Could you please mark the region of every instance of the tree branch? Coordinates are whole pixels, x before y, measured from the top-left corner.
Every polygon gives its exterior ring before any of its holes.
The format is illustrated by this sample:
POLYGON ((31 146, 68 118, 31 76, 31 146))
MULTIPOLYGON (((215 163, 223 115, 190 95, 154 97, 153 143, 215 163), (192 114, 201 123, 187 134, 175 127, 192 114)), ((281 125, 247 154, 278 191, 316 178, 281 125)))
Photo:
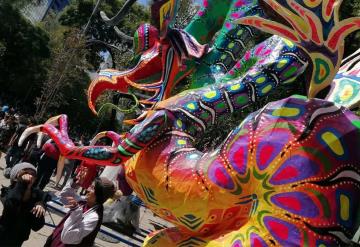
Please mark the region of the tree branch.
POLYGON ((122 41, 126 42, 124 43, 132 44, 133 42, 133 37, 130 36, 122 32, 118 27, 114 26, 115 33, 116 33, 118 37, 122 39, 122 41))
POLYGON ((106 17, 108 16, 102 11, 101 10, 100 15, 104 22, 109 26, 113 26, 117 25, 124 17, 126 13, 127 14, 132 6, 137 0, 127 0, 124 5, 116 15, 110 19, 110 18, 106 17))
POLYGON ((86 43, 87 46, 98 44, 102 45, 108 48, 118 50, 120 52, 122 52, 122 50, 118 47, 114 45, 107 43, 103 41, 94 39, 89 39, 91 40, 87 40, 86 43))

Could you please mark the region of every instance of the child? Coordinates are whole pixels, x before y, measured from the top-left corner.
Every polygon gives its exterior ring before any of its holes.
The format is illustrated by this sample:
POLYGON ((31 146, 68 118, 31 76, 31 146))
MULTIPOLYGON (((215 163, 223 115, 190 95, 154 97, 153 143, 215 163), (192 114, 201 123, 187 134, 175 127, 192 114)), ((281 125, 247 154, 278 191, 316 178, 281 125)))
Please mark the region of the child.
POLYGON ((29 163, 19 163, 12 168, 10 176, 11 184, 9 188, 3 188, 1 192, 1 200, 4 205, 3 213, 0 219, 0 246, 2 247, 15 246, 13 247, 21 246, 29 237, 31 230, 38 231, 44 226, 45 222, 44 215, 46 202, 51 198, 48 194, 33 186, 36 176, 36 168, 29 163))

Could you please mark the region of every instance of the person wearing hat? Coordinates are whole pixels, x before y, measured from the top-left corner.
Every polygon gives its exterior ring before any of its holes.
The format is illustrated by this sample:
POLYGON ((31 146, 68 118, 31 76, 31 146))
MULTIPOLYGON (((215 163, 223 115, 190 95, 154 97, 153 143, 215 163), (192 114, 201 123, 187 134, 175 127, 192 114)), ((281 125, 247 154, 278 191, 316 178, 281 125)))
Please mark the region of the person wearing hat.
POLYGON ((99 230, 103 219, 103 204, 105 201, 113 196, 116 190, 113 182, 105 178, 96 178, 92 186, 88 190, 86 196, 86 200, 82 200, 82 198, 76 194, 76 191, 79 187, 78 183, 80 183, 83 178, 83 174, 79 174, 75 180, 69 182, 60 193, 61 200, 70 210, 58 225, 53 232, 48 238, 44 246, 49 247, 60 247, 67 246, 88 247, 93 246, 96 236, 99 230))
POLYGON ((17 246, 21 246, 29 237, 31 230, 36 231, 40 230, 44 226, 45 222, 44 215, 46 202, 51 198, 48 194, 33 186, 36 176, 36 169, 31 163, 19 163, 14 166, 11 172, 10 177, 11 185, 7 188, 5 187, 1 189, 1 200, 4 207, 0 221, 0 247, 17 246))

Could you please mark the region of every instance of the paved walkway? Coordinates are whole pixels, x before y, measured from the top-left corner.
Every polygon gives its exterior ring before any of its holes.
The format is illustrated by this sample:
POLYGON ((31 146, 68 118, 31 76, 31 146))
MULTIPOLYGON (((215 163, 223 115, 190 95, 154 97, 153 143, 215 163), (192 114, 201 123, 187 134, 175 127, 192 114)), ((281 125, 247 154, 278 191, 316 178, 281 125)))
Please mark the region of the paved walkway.
MULTIPOLYGON (((23 247, 38 247, 43 246, 47 238, 52 232, 53 228, 45 225, 42 229, 37 232, 32 232, 28 241, 23 244, 23 247)), ((150 222, 156 222, 164 225, 168 225, 168 223, 159 218, 154 216, 151 211, 142 207, 140 214, 140 228, 148 232, 154 231, 154 227, 150 222)), ((131 245, 120 242, 121 243, 112 243, 106 242, 98 238, 96 239, 95 246, 100 247, 115 247, 138 246, 141 244, 142 238, 135 241, 130 238, 126 236, 122 235, 121 237, 130 242, 131 242, 137 245, 131 245)), ((3 153, 0 159, 0 186, 3 185, 8 186, 10 181, 3 176, 3 170, 5 166, 4 154, 3 153)), ((62 217, 62 216, 51 212, 51 216, 55 222, 55 224, 59 223, 62 217)), ((52 180, 45 189, 45 191, 51 191, 55 193, 57 190, 53 188, 54 183, 52 180)), ((52 221, 48 212, 46 214, 46 222, 51 223, 52 221)), ((0 203, 0 216, 4 206, 0 203)))

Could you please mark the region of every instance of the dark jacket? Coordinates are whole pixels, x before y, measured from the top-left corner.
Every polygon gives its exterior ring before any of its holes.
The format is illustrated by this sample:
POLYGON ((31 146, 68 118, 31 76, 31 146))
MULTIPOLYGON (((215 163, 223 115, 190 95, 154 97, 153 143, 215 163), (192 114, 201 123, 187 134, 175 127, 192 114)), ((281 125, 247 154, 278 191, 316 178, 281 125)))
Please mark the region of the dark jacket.
POLYGON ((42 202, 44 206, 50 198, 48 194, 36 188, 32 188, 31 198, 23 203, 22 199, 27 187, 27 183, 18 182, 11 188, 2 188, 1 195, 1 200, 3 203, 4 207, 2 215, 0 219, 0 246, 21 246, 21 244, 29 238, 31 230, 37 231, 43 227, 45 223, 44 217, 37 218, 31 211, 37 202, 42 202))

